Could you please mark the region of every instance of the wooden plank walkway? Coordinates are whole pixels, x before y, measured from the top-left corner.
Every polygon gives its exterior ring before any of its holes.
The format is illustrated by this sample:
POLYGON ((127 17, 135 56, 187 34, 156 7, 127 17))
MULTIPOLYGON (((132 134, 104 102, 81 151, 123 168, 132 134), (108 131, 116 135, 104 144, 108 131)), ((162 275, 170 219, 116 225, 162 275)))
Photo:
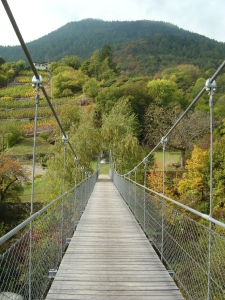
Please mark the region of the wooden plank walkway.
POLYGON ((124 201, 115 187, 113 183, 107 175, 100 175, 84 213, 79 223, 61 264, 50 290, 47 296, 46 300, 77 299, 96 299, 94 300, 109 299, 129 300, 136 299, 173 300, 184 299, 177 287, 158 257, 124 201))

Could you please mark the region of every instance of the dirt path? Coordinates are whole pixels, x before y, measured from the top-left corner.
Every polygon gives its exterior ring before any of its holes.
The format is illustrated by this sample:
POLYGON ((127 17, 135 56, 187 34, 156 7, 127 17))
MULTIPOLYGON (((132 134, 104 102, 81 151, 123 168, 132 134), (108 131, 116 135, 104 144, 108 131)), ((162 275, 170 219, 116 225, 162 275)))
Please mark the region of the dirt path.
MULTIPOLYGON (((37 175, 41 175, 45 174, 46 170, 43 169, 40 164, 36 164, 35 167, 35 176, 37 175)), ((32 178, 32 165, 23 165, 24 169, 28 172, 28 179, 31 180, 32 178)))

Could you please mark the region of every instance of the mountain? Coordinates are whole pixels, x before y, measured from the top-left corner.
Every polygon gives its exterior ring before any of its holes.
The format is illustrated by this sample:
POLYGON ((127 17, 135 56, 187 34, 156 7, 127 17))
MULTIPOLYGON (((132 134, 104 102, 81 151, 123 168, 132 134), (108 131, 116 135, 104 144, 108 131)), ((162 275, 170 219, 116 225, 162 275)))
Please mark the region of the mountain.
MULTIPOLYGON (((163 22, 142 20, 138 21, 105 21, 94 19, 86 19, 78 22, 71 22, 60 28, 37 40, 27 43, 33 61, 37 61, 41 62, 47 59, 50 61, 57 61, 63 57, 73 55, 77 55, 83 60, 88 58, 92 55, 94 51, 101 48, 106 44, 110 45, 115 52, 115 59, 120 65, 122 69, 131 68, 132 70, 139 65, 149 64, 156 65, 161 61, 166 59, 168 61, 163 65, 170 65, 172 61, 183 62, 194 61, 203 64, 214 64, 225 57, 225 44, 182 29, 172 24, 163 22)), ((20 58, 26 60, 22 50, 20 46, 0 46, 0 55, 7 61, 18 61, 20 58)), ((155 71, 157 68, 150 68, 155 71)), ((150 72, 147 67, 146 72, 150 72)))

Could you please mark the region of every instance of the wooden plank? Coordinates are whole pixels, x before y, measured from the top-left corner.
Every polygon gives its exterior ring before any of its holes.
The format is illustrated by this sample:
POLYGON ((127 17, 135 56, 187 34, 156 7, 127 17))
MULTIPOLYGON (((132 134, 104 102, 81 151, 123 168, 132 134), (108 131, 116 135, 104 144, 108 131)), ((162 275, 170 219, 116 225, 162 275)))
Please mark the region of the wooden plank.
POLYGON ((79 223, 61 264, 48 294, 45 300, 78 299, 109 299, 130 300, 134 299, 175 300, 184 300, 183 296, 163 265, 149 242, 124 201, 110 179, 108 175, 101 175, 96 185, 86 208, 79 223))

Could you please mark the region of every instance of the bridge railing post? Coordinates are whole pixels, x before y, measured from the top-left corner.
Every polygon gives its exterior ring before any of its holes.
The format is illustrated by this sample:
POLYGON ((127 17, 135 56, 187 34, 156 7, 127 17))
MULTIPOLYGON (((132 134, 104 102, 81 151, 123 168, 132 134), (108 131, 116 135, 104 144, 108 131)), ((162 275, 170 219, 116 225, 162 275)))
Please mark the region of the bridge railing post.
POLYGON ((149 159, 145 158, 144 163, 144 206, 143 211, 144 215, 143 222, 143 228, 145 232, 146 230, 146 193, 147 177, 147 172, 148 160, 149 159))
MULTIPOLYGON (((209 215, 212 219, 213 211, 213 131, 214 127, 213 112, 213 104, 214 106, 213 100, 214 90, 215 92, 217 86, 215 80, 208 79, 206 82, 205 87, 210 97, 209 97, 210 117, 210 210, 209 215)), ((208 262, 208 296, 207 300, 211 300, 211 278, 212 258, 212 223, 210 220, 209 225, 209 244, 208 249, 209 247, 208 262)))
POLYGON ((134 213, 136 216, 136 211, 137 203, 136 205, 137 199, 137 183, 136 185, 137 181, 137 169, 135 166, 134 173, 135 187, 134 185, 135 188, 135 192, 134 203, 135 201, 134 206, 134 213))
MULTIPOLYGON (((165 164, 165 157, 166 145, 169 139, 162 137, 161 142, 163 146, 163 162, 162 179, 162 193, 164 196, 165 192, 165 171, 166 173, 165 164)), ((163 197, 162 202, 162 216, 161 223, 162 221, 161 228, 162 226, 161 235, 161 261, 163 261, 164 249, 164 223, 165 205, 165 201, 163 197)))

